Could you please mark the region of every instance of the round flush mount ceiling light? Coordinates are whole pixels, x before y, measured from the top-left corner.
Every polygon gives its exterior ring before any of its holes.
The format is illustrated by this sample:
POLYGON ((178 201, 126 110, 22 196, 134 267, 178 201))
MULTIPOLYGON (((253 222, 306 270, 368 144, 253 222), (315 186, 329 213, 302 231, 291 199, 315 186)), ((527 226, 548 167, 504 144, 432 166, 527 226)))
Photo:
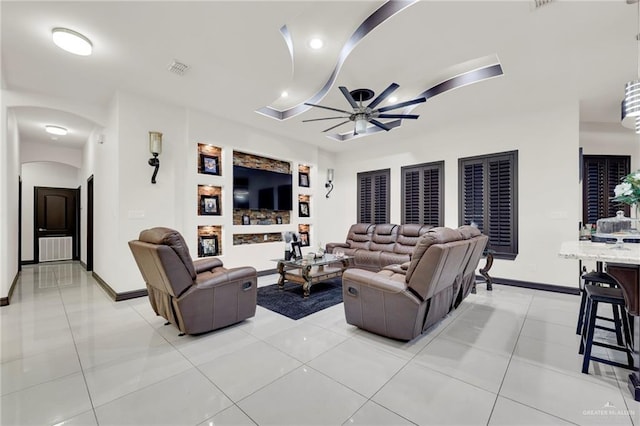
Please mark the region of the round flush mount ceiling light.
POLYGON ((63 136, 67 134, 67 129, 63 127, 52 125, 46 125, 45 128, 46 132, 55 135, 63 136))
POLYGON ((323 44, 323 40, 319 38, 314 38, 310 40, 309 45, 312 49, 317 50, 322 48, 324 43, 323 44))
POLYGON ((92 44, 90 40, 82 34, 66 28, 54 28, 52 31, 53 42, 59 47, 64 50, 77 55, 86 56, 91 55, 92 51, 92 44))

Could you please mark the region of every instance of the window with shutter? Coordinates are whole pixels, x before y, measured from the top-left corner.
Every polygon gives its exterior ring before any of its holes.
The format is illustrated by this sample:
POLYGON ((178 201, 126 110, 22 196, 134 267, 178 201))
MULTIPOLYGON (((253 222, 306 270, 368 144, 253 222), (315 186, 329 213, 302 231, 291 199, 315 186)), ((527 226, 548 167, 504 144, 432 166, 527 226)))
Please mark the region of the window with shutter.
POLYGON ((616 185, 620 183, 623 177, 630 173, 630 156, 623 156, 585 155, 583 159, 583 223, 595 224, 599 218, 614 217, 617 210, 623 210, 628 218, 630 213, 629 206, 622 203, 617 203, 610 200, 614 195, 614 189, 616 185))
POLYGON ((385 223, 389 223, 390 196, 389 192, 390 174, 390 169, 365 172, 357 173, 358 185, 358 205, 357 207, 359 223, 372 223, 376 224, 385 223))
POLYGON ((444 161, 427 163, 402 167, 401 171, 402 179, 402 224, 425 224, 435 226, 443 226, 443 191, 444 161))
POLYGON ((518 254, 517 203, 517 151, 507 152, 459 159, 459 225, 474 223, 489 239, 487 248, 493 250, 495 258, 514 259, 518 254))

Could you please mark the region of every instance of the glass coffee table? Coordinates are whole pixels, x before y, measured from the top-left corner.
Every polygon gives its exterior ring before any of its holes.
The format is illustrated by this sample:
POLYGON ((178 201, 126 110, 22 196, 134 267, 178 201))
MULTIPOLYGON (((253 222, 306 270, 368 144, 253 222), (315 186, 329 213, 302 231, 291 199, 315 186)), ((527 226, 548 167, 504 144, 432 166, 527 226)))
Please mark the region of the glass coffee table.
POLYGON ((336 277, 341 277, 344 271, 348 266, 353 256, 343 256, 339 257, 332 254, 325 254, 324 256, 312 259, 287 260, 279 259, 277 269, 280 276, 278 281, 278 285, 281 291, 284 287, 285 280, 303 285, 303 297, 309 297, 311 285, 336 277))

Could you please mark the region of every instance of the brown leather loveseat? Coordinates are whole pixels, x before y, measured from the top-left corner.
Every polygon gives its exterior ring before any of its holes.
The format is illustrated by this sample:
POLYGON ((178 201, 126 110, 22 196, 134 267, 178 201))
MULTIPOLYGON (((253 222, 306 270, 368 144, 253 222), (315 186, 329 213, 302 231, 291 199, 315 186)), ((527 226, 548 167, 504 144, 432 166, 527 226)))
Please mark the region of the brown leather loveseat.
POLYGON ((427 225, 411 224, 402 225, 390 224, 378 224, 358 223, 350 227, 345 243, 326 243, 326 251, 330 253, 340 250, 347 255, 354 256, 350 266, 373 271, 378 271, 388 265, 401 264, 411 260, 411 256, 418 241, 432 226, 427 225))
POLYGON ((146 284, 150 303, 156 314, 163 317, 176 326, 185 334, 197 334, 221 328, 255 316, 257 297, 257 273, 253 267, 225 268, 220 260, 214 257, 202 259, 193 262, 183 237, 177 231, 167 228, 157 227, 141 232, 138 239, 128 243, 146 284))
POLYGON ((401 265, 390 265, 378 272, 359 269, 348 269, 343 276, 343 296, 346 322, 377 334, 400 340, 410 340, 420 335, 458 306, 471 290, 477 266, 488 240, 476 227, 464 226, 457 229, 441 227, 429 229, 421 238, 415 248, 411 261, 401 265))

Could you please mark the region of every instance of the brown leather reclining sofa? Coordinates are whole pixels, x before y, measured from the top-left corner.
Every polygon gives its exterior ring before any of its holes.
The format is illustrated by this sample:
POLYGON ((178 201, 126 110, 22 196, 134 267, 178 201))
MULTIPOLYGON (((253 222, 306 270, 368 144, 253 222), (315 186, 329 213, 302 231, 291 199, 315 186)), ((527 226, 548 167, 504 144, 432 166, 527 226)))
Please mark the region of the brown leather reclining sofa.
POLYGON ((222 261, 214 257, 192 261, 187 245, 179 232, 168 228, 158 227, 140 232, 139 239, 128 242, 146 284, 150 303, 156 314, 163 317, 186 334, 199 334, 231 325, 255 315, 257 298, 257 274, 254 267, 224 268, 222 261))
POLYGON ((354 256, 350 266, 373 271, 378 271, 388 265, 401 264, 410 261, 415 247, 421 236, 425 234, 432 227, 428 225, 408 224, 407 225, 358 223, 350 227, 345 243, 326 243, 326 251, 330 253, 340 250, 347 255, 354 256))
POLYGON ((457 229, 441 227, 429 229, 420 239, 415 248, 410 262, 399 265, 390 265, 377 272, 355 268, 346 270, 343 275, 343 296, 346 322, 377 334, 400 340, 410 340, 420 335, 458 306, 471 290, 475 277, 475 271, 488 240, 476 227, 463 226, 457 229))

